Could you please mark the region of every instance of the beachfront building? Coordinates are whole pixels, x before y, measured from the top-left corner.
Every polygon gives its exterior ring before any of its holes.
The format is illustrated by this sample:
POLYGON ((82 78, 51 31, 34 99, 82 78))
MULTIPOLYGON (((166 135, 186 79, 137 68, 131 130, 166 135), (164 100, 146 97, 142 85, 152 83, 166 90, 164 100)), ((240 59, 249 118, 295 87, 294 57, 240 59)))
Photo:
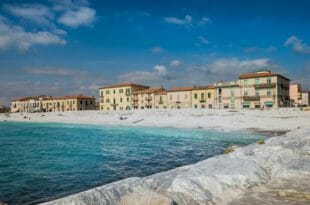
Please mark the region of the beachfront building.
POLYGON ((74 111, 91 110, 95 110, 96 106, 95 98, 93 97, 86 96, 82 95, 74 95, 72 96, 68 96, 54 97, 47 99, 43 100, 43 106, 42 108, 44 112, 55 112, 74 111))
POLYGON ((310 106, 310 91, 302 91, 302 95, 301 93, 302 97, 301 104, 303 106, 310 106))
POLYGON ((187 87, 174 87, 167 91, 167 107, 173 109, 191 108, 192 106, 192 91, 194 87, 195 86, 191 86, 187 87))
POLYGON ((42 96, 32 96, 24 97, 12 100, 11 103, 11 112, 42 112, 43 110, 43 100, 45 100, 51 98, 50 96, 40 95, 42 96))
POLYGON ((163 91, 156 92, 155 95, 155 109, 166 109, 168 105, 167 98, 167 91, 165 90, 161 90, 163 91))
POLYGON ((239 85, 241 90, 242 100, 241 98, 242 108, 263 108, 282 107, 286 107, 290 106, 289 91, 289 79, 279 74, 268 71, 257 71, 259 72, 243 74, 239 76, 239 85))
POLYGON ((224 82, 220 81, 215 83, 215 100, 214 98, 215 104, 215 108, 220 109, 238 109, 242 108, 241 99, 242 99, 240 85, 239 86, 239 81, 232 81, 224 82))
MULTIPOLYGON (((132 94, 133 106, 134 109, 154 109, 159 107, 155 105, 156 103, 155 95, 159 93, 161 93, 165 91, 166 90, 161 87, 157 88, 149 88, 141 90, 134 91, 132 94)), ((162 101, 163 103, 163 99, 161 99, 162 101)))
POLYGON ((194 86, 191 93, 192 95, 191 100, 192 98, 192 108, 196 108, 194 109, 201 108, 207 108, 211 109, 215 107, 215 87, 213 86, 194 86))
POLYGON ((295 83, 294 84, 290 84, 289 91, 290 101, 290 105, 294 107, 301 106, 302 102, 302 93, 301 84, 295 83))
POLYGON ((132 94, 137 91, 140 90, 148 89, 149 87, 150 86, 146 86, 132 83, 124 83, 122 84, 116 84, 99 88, 99 104, 100 110, 130 110, 134 108, 132 94))

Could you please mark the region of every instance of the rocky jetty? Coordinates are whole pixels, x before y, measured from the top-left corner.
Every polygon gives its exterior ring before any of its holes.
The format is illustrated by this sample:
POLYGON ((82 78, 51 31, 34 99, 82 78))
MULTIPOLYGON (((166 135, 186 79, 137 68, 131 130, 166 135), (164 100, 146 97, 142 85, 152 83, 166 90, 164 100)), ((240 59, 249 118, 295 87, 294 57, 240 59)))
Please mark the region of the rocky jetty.
POLYGON ((46 205, 60 205, 67 204, 82 205, 86 204, 99 205, 171 205, 240 204, 310 204, 310 126, 296 129, 283 135, 271 138, 262 143, 256 143, 236 150, 230 153, 210 158, 192 165, 185 166, 143 178, 130 178, 86 191, 53 201, 43 203, 46 205))

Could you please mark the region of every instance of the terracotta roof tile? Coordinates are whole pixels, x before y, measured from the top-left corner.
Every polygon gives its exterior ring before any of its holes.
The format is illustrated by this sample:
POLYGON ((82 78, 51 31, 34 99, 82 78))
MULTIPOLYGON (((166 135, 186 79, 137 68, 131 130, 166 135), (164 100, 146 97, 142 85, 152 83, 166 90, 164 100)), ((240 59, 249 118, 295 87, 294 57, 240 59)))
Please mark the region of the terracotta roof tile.
POLYGON ((116 84, 105 86, 100 87, 99 89, 115 88, 122 87, 133 86, 142 87, 149 88, 149 86, 142 85, 133 83, 119 83, 121 84, 116 84))
POLYGON ((257 78, 264 77, 268 77, 279 76, 288 80, 289 80, 289 79, 279 74, 271 72, 258 72, 254 73, 249 73, 243 74, 239 76, 239 79, 257 78))
POLYGON ((189 86, 185 87, 174 87, 169 90, 168 91, 168 92, 172 92, 185 91, 190 91, 194 89, 194 86, 189 86))
POLYGON ((155 94, 159 92, 165 91, 166 90, 160 87, 153 87, 155 88, 151 88, 140 90, 133 92, 135 94, 150 93, 155 93, 155 94))

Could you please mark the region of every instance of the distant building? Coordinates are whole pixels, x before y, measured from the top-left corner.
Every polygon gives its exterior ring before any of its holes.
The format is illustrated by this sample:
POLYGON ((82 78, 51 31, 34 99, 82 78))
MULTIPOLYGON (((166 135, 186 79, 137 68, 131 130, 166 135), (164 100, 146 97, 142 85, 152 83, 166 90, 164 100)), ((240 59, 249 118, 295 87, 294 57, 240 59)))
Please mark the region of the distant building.
POLYGON ((301 84, 295 83, 294 84, 290 84, 289 93, 291 106, 301 106, 302 104, 302 93, 301 84))
POLYGON ((43 96, 35 96, 20 98, 12 101, 11 104, 11 112, 61 112, 68 111, 89 110, 94 110, 95 108, 95 98, 93 97, 85 96, 81 95, 69 96, 55 97, 47 96, 41 95, 43 96))
POLYGON ((163 91, 156 92, 155 95, 155 109, 166 109, 168 106, 167 95, 167 91, 165 90, 161 90, 163 91))
POLYGON ((174 87, 167 91, 167 98, 168 108, 175 109, 187 108, 191 108, 192 106, 192 91, 194 88, 194 86, 191 86, 187 87, 174 87))
MULTIPOLYGON (((157 88, 149 88, 141 90, 134 91, 132 95, 133 97, 133 108, 136 109, 152 109, 159 108, 160 102, 156 103, 156 99, 155 97, 157 94, 161 94, 166 91, 166 90, 161 87, 157 88)), ((163 96, 160 100, 160 96, 159 98, 159 102, 161 99, 163 105, 163 96)))
POLYGON ((194 86, 191 93, 192 93, 192 98, 191 96, 192 102, 192 108, 196 108, 195 109, 199 108, 204 109, 204 108, 208 108, 210 109, 215 108, 215 87, 213 86, 194 86))
POLYGON ((148 89, 149 87, 150 86, 146 86, 132 83, 124 83, 122 84, 115 84, 110 86, 106 86, 99 88, 99 104, 100 110, 130 110, 134 108, 134 103, 132 98, 132 94, 137 91, 140 90, 148 89))
POLYGON ((241 90, 242 100, 241 98, 242 108, 263 108, 270 107, 268 108, 275 107, 286 107, 290 106, 289 89, 289 79, 279 74, 268 71, 257 71, 259 72, 244 74, 240 75, 239 80, 239 85, 241 90))
POLYGON ((310 106, 310 91, 302 91, 302 96, 301 105, 304 106, 310 106))
POLYGON ((2 105, 0 105, 0 113, 4 113, 9 112, 10 109, 2 105))
POLYGON ((239 81, 229 81, 227 82, 219 82, 215 83, 215 108, 220 109, 238 109, 242 108, 242 96, 239 81))

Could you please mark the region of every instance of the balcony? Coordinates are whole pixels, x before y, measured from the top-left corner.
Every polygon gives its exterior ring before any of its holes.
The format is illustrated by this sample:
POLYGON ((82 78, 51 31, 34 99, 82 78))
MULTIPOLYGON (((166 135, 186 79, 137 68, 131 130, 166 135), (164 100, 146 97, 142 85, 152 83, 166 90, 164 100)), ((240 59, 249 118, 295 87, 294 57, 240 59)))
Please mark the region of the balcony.
POLYGON ((128 92, 125 93, 126 96, 130 96, 132 94, 128 92))
POLYGON ((180 101, 176 101, 177 104, 180 104, 182 102, 180 101))
POLYGON ((259 101, 260 100, 260 96, 243 96, 243 101, 259 101))
POLYGON ((276 86, 276 83, 270 83, 272 84, 265 83, 263 84, 256 84, 253 86, 257 89, 273 88, 277 87, 276 86))
POLYGON ((201 103, 205 103, 206 101, 206 99, 200 99, 199 102, 201 103))
POLYGON ((158 104, 163 104, 163 101, 158 101, 158 104))
POLYGON ((145 97, 146 102, 147 101, 151 101, 152 99, 152 97, 145 97))

